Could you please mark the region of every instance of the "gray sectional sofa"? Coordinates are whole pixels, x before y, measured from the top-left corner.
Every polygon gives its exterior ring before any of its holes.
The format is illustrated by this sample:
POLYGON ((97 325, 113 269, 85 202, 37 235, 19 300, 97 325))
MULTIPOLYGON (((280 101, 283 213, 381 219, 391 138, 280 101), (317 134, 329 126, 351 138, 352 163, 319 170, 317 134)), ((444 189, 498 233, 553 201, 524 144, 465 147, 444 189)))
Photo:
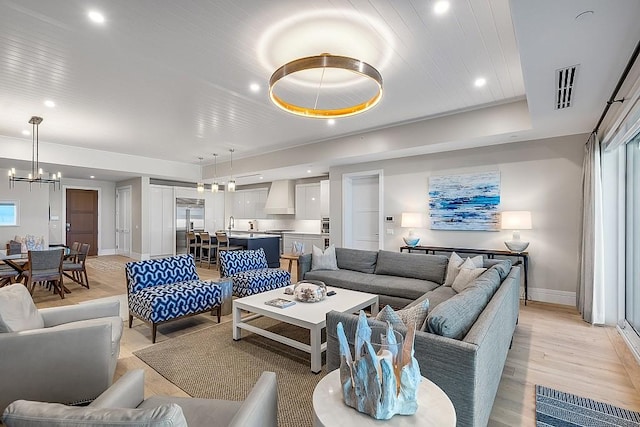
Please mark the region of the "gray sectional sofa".
MULTIPOLYGON (((511 261, 484 260, 486 271, 459 294, 451 286, 444 286, 448 260, 447 256, 400 253, 387 251, 364 251, 336 247, 337 270, 311 270, 311 254, 300 257, 300 277, 324 281, 327 285, 378 294, 381 307, 388 304, 397 309, 415 305, 429 298, 429 314, 423 330, 416 333, 415 356, 419 363, 422 375, 435 383, 449 396, 456 410, 457 425, 477 427, 487 425, 517 321, 519 308, 520 268, 511 266, 511 261)), ((337 323, 342 321, 347 337, 355 336, 358 316, 333 311, 327 314, 327 372, 339 368, 340 358, 336 330, 337 323)), ((386 326, 381 322, 370 317, 370 326, 386 326)))

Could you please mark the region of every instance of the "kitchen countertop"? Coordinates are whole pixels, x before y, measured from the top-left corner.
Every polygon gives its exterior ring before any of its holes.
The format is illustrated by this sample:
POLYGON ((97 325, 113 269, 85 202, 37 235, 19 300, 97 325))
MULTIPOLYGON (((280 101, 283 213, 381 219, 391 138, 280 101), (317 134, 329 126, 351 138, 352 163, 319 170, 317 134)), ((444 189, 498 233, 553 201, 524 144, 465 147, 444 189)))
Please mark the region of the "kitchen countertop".
POLYGON ((329 233, 311 232, 304 232, 293 231, 289 232, 283 232, 283 234, 290 234, 303 235, 322 236, 329 236, 329 233))
POLYGON ((278 239, 279 236, 271 234, 264 234, 259 232, 239 231, 232 231, 231 233, 227 233, 228 237, 231 238, 255 239, 273 238, 278 239))

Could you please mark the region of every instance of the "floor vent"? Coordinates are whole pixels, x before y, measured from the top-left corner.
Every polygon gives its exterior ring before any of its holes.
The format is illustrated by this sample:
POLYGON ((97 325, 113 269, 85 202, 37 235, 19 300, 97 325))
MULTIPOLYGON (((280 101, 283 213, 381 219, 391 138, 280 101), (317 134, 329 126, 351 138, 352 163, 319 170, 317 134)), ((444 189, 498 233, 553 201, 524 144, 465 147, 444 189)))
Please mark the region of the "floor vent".
POLYGON ((567 67, 567 68, 556 70, 556 96, 555 109, 562 109, 571 107, 573 99, 574 86, 576 81, 578 65, 567 67))

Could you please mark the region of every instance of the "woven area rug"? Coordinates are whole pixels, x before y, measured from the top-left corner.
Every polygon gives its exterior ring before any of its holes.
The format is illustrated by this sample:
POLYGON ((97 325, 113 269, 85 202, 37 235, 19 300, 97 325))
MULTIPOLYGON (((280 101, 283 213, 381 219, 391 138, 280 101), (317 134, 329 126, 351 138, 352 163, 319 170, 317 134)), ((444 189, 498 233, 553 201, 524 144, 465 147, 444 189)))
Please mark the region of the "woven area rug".
MULTIPOLYGON (((243 330, 243 339, 236 342, 232 340, 232 323, 228 322, 162 342, 133 353, 167 379, 193 397, 232 400, 244 400, 263 371, 276 371, 278 386, 278 425, 296 427, 311 426, 313 418, 312 407, 312 396, 315 386, 326 373, 314 374, 310 371, 310 355, 298 350, 243 330)), ((261 317, 251 323, 302 342, 309 343, 309 331, 304 329, 261 317)))
POLYGON ((563 392, 542 386, 536 384, 536 427, 580 427, 584 426, 605 427, 636 427, 640 426, 640 413, 613 406, 605 403, 563 392))
POLYGON ((94 269, 101 271, 122 271, 124 275, 124 265, 122 262, 118 262, 103 260, 96 258, 88 258, 86 261, 86 267, 94 269))

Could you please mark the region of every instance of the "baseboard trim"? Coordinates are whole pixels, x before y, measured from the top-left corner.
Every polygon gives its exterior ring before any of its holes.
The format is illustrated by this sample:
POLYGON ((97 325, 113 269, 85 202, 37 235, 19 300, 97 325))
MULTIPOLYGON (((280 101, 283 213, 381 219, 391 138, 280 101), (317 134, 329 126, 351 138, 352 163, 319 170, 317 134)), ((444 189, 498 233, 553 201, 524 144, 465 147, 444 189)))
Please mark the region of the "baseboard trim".
POLYGON ((98 251, 98 256, 111 255, 116 255, 116 249, 103 249, 98 251))
POLYGON ((574 292, 563 291, 547 289, 533 288, 528 289, 529 300, 550 303, 572 306, 575 306, 576 300, 576 293, 574 292))

